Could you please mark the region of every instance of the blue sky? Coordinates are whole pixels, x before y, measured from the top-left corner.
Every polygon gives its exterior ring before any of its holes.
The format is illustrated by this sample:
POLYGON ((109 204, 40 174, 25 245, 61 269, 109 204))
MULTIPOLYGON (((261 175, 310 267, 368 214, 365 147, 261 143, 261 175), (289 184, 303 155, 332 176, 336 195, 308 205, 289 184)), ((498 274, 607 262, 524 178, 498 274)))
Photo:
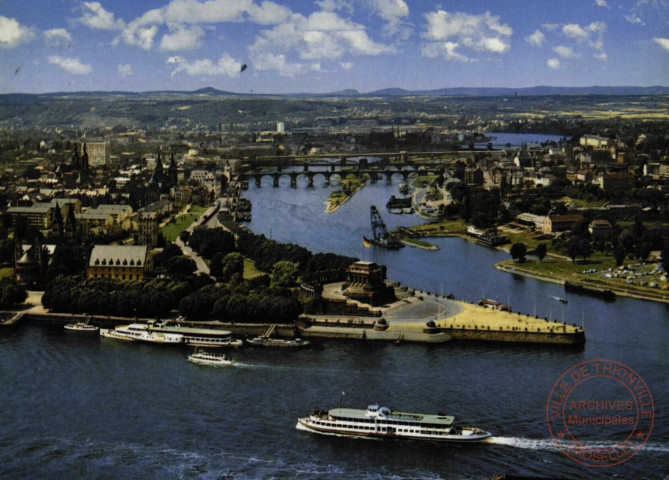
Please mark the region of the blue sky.
POLYGON ((208 86, 241 93, 328 92, 351 88, 364 92, 389 87, 412 89, 434 89, 444 87, 497 87, 621 85, 669 85, 669 0, 445 0, 441 2, 401 0, 113 0, 89 1, 69 0, 0 0, 0 93, 90 90, 191 90, 208 86))

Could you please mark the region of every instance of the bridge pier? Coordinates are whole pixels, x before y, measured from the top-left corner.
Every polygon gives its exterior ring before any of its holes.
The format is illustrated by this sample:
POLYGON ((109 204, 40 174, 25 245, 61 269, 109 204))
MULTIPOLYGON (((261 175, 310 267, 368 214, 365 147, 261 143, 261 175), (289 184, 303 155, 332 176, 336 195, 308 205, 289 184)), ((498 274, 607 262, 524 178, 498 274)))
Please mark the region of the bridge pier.
POLYGON ((279 175, 274 174, 273 177, 273 187, 279 187, 279 175))
POLYGON ((261 175, 256 175, 255 178, 255 183, 257 188, 260 188, 262 183, 262 179, 261 175))
POLYGON ((390 171, 386 171, 385 173, 384 171, 386 178, 386 184, 388 185, 392 184, 392 176, 394 172, 390 171))
POLYGON ((312 173, 308 173, 307 175, 308 187, 313 187, 314 185, 314 174, 312 173))
POLYGON ((296 188, 297 186, 297 173, 291 173, 290 178, 291 176, 291 182, 290 184, 291 188, 296 188))

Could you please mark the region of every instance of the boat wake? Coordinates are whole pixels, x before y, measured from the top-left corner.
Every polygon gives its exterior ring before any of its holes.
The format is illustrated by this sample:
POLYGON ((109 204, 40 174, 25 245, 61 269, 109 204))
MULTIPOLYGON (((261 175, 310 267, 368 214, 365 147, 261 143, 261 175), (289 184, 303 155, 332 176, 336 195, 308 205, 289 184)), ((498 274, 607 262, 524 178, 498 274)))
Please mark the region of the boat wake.
MULTIPOLYGON (((534 450, 553 451, 558 452, 561 450, 552 439, 537 439, 513 437, 491 437, 485 441, 489 444, 502 445, 516 448, 534 450)), ((642 454, 646 452, 669 453, 669 444, 665 443, 655 443, 649 442, 638 452, 642 454)), ((580 442, 579 446, 594 449, 604 449, 616 447, 618 444, 615 442, 601 442, 595 441, 589 442, 580 442)), ((577 446, 576 441, 573 446, 577 446)))

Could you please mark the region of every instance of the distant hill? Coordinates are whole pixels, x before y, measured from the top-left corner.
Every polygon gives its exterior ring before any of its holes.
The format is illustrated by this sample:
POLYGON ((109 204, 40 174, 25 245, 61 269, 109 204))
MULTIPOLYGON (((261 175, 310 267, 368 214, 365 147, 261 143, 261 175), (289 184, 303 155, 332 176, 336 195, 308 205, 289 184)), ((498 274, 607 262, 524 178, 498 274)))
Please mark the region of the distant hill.
POLYGON ((131 97, 176 96, 200 96, 255 97, 282 97, 286 98, 297 97, 305 98, 316 97, 347 97, 351 98, 378 97, 437 96, 456 96, 460 97, 475 96, 493 97, 498 96, 543 96, 566 95, 605 95, 612 96, 635 95, 669 95, 669 87, 661 86, 650 86, 646 87, 632 86, 555 87, 551 86, 536 86, 524 88, 453 87, 430 90, 410 90, 399 88, 387 88, 369 92, 360 92, 354 89, 348 89, 327 93, 259 94, 247 93, 239 93, 220 90, 213 87, 207 87, 191 91, 184 91, 172 90, 136 92, 126 91, 95 91, 55 92, 40 94, 26 94, 22 93, 6 94, 0 94, 0 103, 29 102, 42 98, 85 98, 118 96, 131 97))
POLYGON ((669 87, 657 86, 642 87, 632 86, 608 87, 604 86, 578 87, 564 87, 536 86, 525 88, 484 88, 470 87, 446 88, 431 90, 407 90, 399 88, 387 88, 363 94, 363 96, 511 96, 515 95, 530 96, 573 95, 669 95, 669 87))

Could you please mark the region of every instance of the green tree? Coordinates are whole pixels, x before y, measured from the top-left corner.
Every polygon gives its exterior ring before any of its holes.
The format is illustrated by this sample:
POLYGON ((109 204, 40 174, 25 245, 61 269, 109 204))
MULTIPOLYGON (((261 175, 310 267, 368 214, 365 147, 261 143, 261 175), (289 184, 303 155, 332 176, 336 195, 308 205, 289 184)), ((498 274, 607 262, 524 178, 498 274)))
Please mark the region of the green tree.
POLYGON ((234 252, 226 255, 222 258, 221 263, 221 268, 220 277, 222 278, 216 277, 221 281, 227 282, 232 279, 233 275, 238 274, 243 276, 244 270, 244 257, 239 253, 234 252))
POLYGON ((616 262, 616 266, 619 266, 623 264, 626 257, 626 251, 624 247, 619 243, 617 243, 613 251, 613 256, 616 262))
POLYGON ((281 261, 276 263, 271 275, 271 285, 278 287, 286 287, 293 286, 297 282, 299 269, 299 264, 287 261, 281 261))
POLYGON ((589 239, 586 237, 580 237, 578 240, 579 252, 582 257, 584 262, 586 261, 588 256, 592 254, 592 248, 591 248, 589 239))
POLYGON ((538 258, 541 263, 543 259, 544 259, 547 253, 547 246, 545 243, 541 243, 535 248, 534 253, 534 255, 538 258))
POLYGON ((3 281, 0 285, 0 308, 7 308, 24 302, 27 297, 26 289, 13 281, 3 281))
POLYGON ((512 258, 515 262, 523 262, 527 253, 527 247, 522 243, 516 243, 511 246, 510 251, 512 258))
POLYGON ((581 243, 579 238, 572 238, 567 244, 567 251, 568 255, 572 260, 574 264, 576 259, 581 253, 581 243))

